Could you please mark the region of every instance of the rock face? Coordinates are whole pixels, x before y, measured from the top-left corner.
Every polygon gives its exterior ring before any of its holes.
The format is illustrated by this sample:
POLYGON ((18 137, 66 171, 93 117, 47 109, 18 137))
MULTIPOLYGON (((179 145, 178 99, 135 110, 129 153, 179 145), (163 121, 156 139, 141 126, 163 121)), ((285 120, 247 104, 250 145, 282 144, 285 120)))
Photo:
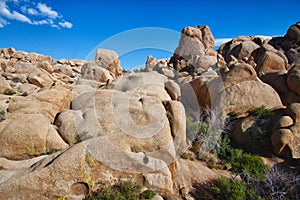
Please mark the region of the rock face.
POLYGON ((260 75, 258 76, 264 75, 268 73, 282 71, 286 70, 287 68, 288 61, 286 57, 282 51, 277 50, 270 45, 266 44, 264 44, 259 48, 254 51, 251 56, 255 57, 254 58, 255 63, 257 64, 255 68, 257 73, 260 75))
POLYGON ((236 63, 238 64, 234 64, 230 67, 230 71, 223 73, 222 78, 225 86, 224 90, 226 97, 226 113, 235 112, 244 112, 257 107, 265 106, 270 109, 283 107, 279 96, 275 90, 270 86, 262 82, 258 79, 254 70, 251 65, 236 63))
POLYGON ((300 44, 300 22, 297 22, 297 23, 291 26, 288 30, 286 34, 283 39, 282 44, 281 44, 284 49, 287 50, 298 48, 299 48, 300 44))
POLYGON ((197 157, 188 148, 188 143, 193 143, 196 135, 186 131, 192 123, 186 115, 196 119, 209 118, 209 111, 216 111, 215 118, 223 118, 227 114, 238 114, 234 128, 231 135, 237 145, 244 149, 262 155, 277 155, 286 159, 300 159, 300 128, 299 23, 290 27, 285 36, 265 40, 258 37, 246 36, 238 37, 221 46, 217 53, 214 49, 214 38, 208 26, 187 27, 183 29, 179 44, 171 58, 158 59, 149 56, 146 63, 146 68, 136 72, 123 72, 118 55, 114 50, 98 49, 94 61, 70 60, 63 59, 55 60, 49 56, 19 51, 9 48, 0 50, 0 199, 83 199, 87 195, 108 185, 114 185, 124 181, 140 182, 144 189, 152 189, 165 199, 200 199, 202 194, 196 194, 197 186, 213 180, 222 175, 231 176, 228 171, 208 169, 204 161, 192 160, 197 157), (259 118, 248 111, 262 106, 273 110, 275 115, 266 120, 259 118), (180 159, 187 157, 191 160, 180 159))
POLYGON ((114 51, 112 50, 102 49, 101 48, 97 50, 95 60, 98 65, 99 66, 108 70, 114 79, 122 76, 123 73, 120 65, 120 61, 118 58, 118 54, 114 51))
POLYGON ((251 54, 254 50, 258 49, 262 43, 262 38, 250 36, 251 37, 245 36, 241 36, 236 38, 220 46, 219 51, 225 59, 225 60, 228 64, 232 59, 231 56, 234 56, 236 59, 241 60, 250 58, 251 54))
POLYGON ((300 148, 299 144, 300 140, 300 136, 299 132, 300 128, 300 104, 298 103, 294 103, 289 106, 284 114, 278 120, 275 125, 273 129, 273 133, 271 139, 273 147, 274 153, 285 158, 292 159, 299 159, 300 157, 300 148))
MULTIPOLYGON (((196 97, 197 97, 200 107, 205 108, 220 106, 224 108, 225 113, 235 112, 236 113, 240 113, 247 112, 248 110, 262 106, 266 106, 268 108, 277 108, 282 106, 280 98, 274 89, 270 86, 260 81, 257 76, 255 71, 252 66, 245 63, 235 62, 237 63, 231 63, 229 67, 229 71, 223 73, 219 75, 209 76, 201 76, 194 80, 189 83, 193 90, 196 97)), ((183 86, 183 89, 187 87, 188 86, 183 86)))
MULTIPOLYGON (((6 199, 13 197, 20 198, 24 197, 52 199, 57 197, 78 198, 84 196, 90 191, 96 190, 100 183, 113 184, 122 179, 129 179, 138 182, 157 191, 162 195, 169 196, 174 195, 173 184, 174 163, 179 153, 186 148, 185 121, 185 115, 184 108, 180 102, 172 100, 165 88, 168 81, 165 77, 155 72, 147 73, 132 73, 107 85, 105 89, 82 93, 73 99, 71 109, 65 110, 56 117, 55 123, 61 136, 71 147, 64 151, 59 152, 41 160, 28 168, 32 173, 28 173, 21 170, 13 170, 9 174, 20 174, 12 178, 6 177, 2 178, 0 191, 6 199), (11 193, 18 187, 19 191, 17 196, 11 193), (29 181, 35 184, 28 185, 29 181), (79 188, 81 192, 73 188, 79 188), (66 174, 67 178, 61 175, 66 174)), ((35 138, 35 144, 24 142, 27 146, 37 148, 33 152, 40 152, 45 151, 43 142, 46 135, 39 134, 40 140, 35 138)), ((49 121, 45 118, 53 116, 46 113, 35 122, 41 125, 43 119, 45 125, 49 121)), ((26 97, 44 99, 42 94, 37 97, 33 95, 26 97)), ((18 158, 18 152, 15 148, 12 155, 18 158)), ((36 137, 35 132, 31 131, 31 137, 36 137)), ((57 107, 62 111, 63 107, 56 103, 57 107)), ((30 112, 21 108, 18 112, 30 112)), ((12 138, 8 138, 12 143, 16 142, 12 138)), ((1 156, 12 159, 15 157, 1 156)), ((24 134, 24 138, 30 136, 24 134)), ((17 120, 13 122, 20 124, 17 120)), ((46 138, 51 139, 51 135, 46 138)))
POLYGON ((13 98, 8 108, 8 112, 6 115, 6 120, 0 123, 0 157, 16 160, 21 160, 31 158, 47 152, 52 152, 66 148, 68 146, 59 135, 56 129, 52 124, 56 115, 64 109, 68 108, 72 99, 72 95, 70 90, 62 87, 54 88, 46 90, 24 97, 19 97, 13 98))
POLYGON ((218 62, 218 58, 217 53, 214 49, 215 44, 214 42, 214 38, 208 26, 198 26, 194 27, 185 27, 182 32, 178 47, 175 51, 173 56, 170 61, 172 64, 175 70, 180 71, 187 71, 192 74, 198 71, 202 71, 208 68, 217 64, 218 62))
MULTIPOLYGON (((298 59, 294 67, 289 70, 287 76, 287 84, 290 89, 298 95, 300 95, 300 91, 299 87, 300 81, 300 60, 298 59)), ((300 57, 300 55, 299 53, 299 59, 300 57)))

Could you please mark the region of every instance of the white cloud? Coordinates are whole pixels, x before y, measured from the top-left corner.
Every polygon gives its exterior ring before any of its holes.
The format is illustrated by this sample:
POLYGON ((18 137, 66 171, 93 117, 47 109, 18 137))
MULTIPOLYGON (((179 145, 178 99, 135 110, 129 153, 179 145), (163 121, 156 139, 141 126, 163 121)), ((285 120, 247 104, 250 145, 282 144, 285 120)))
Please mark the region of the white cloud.
POLYGON ((0 18, 0 28, 2 28, 6 25, 10 23, 5 20, 6 19, 0 18))
POLYGON ((9 23, 10 20, 15 20, 33 25, 48 25, 55 28, 59 29, 64 28, 72 28, 73 24, 63 19, 63 17, 61 14, 54 10, 49 6, 44 3, 40 3, 36 4, 30 0, 0 0, 0 28, 2 28, 9 23))
POLYGON ((4 2, 0 2, 0 15, 1 15, 9 19, 17 20, 23 22, 31 23, 31 20, 29 18, 22 14, 16 11, 11 12, 4 2))
POLYGON ((35 21, 31 24, 36 25, 43 25, 50 24, 49 20, 38 20, 40 21, 35 21))
POLYGON ((24 14, 35 15, 40 15, 40 14, 36 9, 28 7, 29 6, 23 6, 22 5, 21 10, 24 14))
POLYGON ((219 39, 215 39, 215 45, 216 47, 220 46, 225 43, 230 41, 231 40, 233 39, 231 38, 217 38, 219 39))
POLYGON ((59 25, 64 28, 72 28, 73 26, 73 24, 69 22, 65 21, 63 22, 59 22, 59 25))
POLYGON ((33 15, 38 15, 38 11, 32 8, 30 8, 27 10, 28 14, 33 15))
POLYGON ((42 3, 38 3, 37 7, 42 14, 49 17, 50 18, 54 19, 58 17, 59 15, 57 14, 59 13, 53 10, 52 9, 52 8, 47 6, 47 5, 42 3))

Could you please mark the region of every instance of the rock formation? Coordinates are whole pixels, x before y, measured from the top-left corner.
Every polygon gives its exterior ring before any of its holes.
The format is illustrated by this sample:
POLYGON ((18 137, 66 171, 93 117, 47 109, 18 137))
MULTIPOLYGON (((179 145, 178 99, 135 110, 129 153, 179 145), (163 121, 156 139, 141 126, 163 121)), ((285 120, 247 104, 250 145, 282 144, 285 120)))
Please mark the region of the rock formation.
POLYGON ((284 37, 277 37, 270 40, 251 36, 238 37, 221 46, 219 50, 215 51, 214 38, 208 26, 187 27, 183 29, 179 43, 172 57, 159 60, 149 55, 145 69, 135 72, 123 72, 119 58, 115 51, 104 49, 98 49, 94 60, 89 62, 81 60, 55 60, 49 56, 18 51, 12 48, 0 49, 0 197, 4 199, 81 199, 106 185, 112 185, 128 180, 135 182, 158 193, 158 198, 183 199, 191 199, 196 189, 194 183, 205 183, 215 179, 221 175, 230 176, 230 172, 219 169, 210 170, 205 162, 197 160, 197 156, 188 149, 198 137, 187 131, 189 116, 193 119, 208 117, 207 112, 216 111, 222 119, 227 115, 235 115, 231 135, 235 144, 247 150, 260 154, 276 155, 286 159, 300 159, 299 133, 300 107, 299 22, 290 27, 284 37), (263 106, 275 113, 267 119, 259 119, 250 112, 263 106), (188 155, 189 159, 182 159, 188 155))

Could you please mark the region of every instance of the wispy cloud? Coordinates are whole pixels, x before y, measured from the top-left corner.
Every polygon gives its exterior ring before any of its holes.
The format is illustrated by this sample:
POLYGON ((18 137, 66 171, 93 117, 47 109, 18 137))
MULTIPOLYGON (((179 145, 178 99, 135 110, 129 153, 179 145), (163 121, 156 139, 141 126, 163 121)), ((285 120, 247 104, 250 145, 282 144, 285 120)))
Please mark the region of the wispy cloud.
POLYGON ((22 14, 16 11, 13 11, 11 12, 4 2, 0 2, 0 15, 8 19, 15 20, 23 22, 31 23, 31 20, 29 18, 22 14))
POLYGON ((54 28, 60 29, 63 28, 72 28, 73 24, 70 22, 65 20, 61 14, 53 9, 49 6, 44 3, 40 3, 40 2, 36 4, 31 1, 27 0, 0 0, 0 28, 2 28, 9 24, 11 20, 15 20, 21 22, 27 23, 31 25, 48 25, 54 28))
POLYGON ((58 12, 55 11, 50 7, 45 4, 41 3, 38 3, 37 7, 41 13, 43 15, 53 19, 57 18, 59 15, 58 16, 58 12))
POLYGON ((72 28, 73 26, 73 24, 69 22, 65 21, 63 22, 59 22, 59 25, 64 28, 72 28))
POLYGON ((5 20, 6 19, 0 18, 0 28, 2 28, 6 25, 10 23, 5 20))

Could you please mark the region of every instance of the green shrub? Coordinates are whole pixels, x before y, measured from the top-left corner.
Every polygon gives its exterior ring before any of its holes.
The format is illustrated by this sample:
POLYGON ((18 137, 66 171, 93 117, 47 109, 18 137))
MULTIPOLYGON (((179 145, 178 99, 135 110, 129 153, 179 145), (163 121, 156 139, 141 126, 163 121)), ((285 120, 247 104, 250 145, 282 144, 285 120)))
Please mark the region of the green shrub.
POLYGON ((152 199, 156 194, 154 191, 150 190, 145 190, 144 192, 140 194, 140 198, 143 199, 152 199))
POLYGON ((154 191, 150 190, 145 190, 145 191, 141 193, 141 191, 142 187, 138 184, 133 183, 129 181, 117 185, 106 187, 87 197, 86 196, 86 200, 134 200, 145 199, 149 199, 153 198, 156 194, 154 191))
POLYGON ((230 200, 256 200, 261 199, 261 198, 254 189, 248 187, 244 182, 233 179, 234 180, 229 180, 223 177, 216 179, 216 182, 210 189, 213 194, 214 198, 217 200, 225 200, 223 199, 230 200))
POLYGON ((258 156, 253 155, 249 153, 244 152, 242 149, 238 149, 234 148, 229 145, 230 141, 229 137, 227 136, 226 136, 219 140, 219 142, 218 157, 225 160, 225 162, 228 162, 232 168, 232 171, 236 172, 246 176, 253 177, 251 178, 263 179, 268 170, 268 167, 263 163, 262 159, 258 156))
POLYGON ((268 117, 274 114, 272 110, 268 109, 264 106, 263 106, 256 108, 252 110, 250 110, 250 114, 259 118, 263 118, 268 117))
POLYGON ((234 172, 240 173, 250 177, 259 179, 263 179, 268 169, 268 167, 263 163, 262 159, 258 156, 243 152, 242 150, 236 149, 232 149, 231 152, 232 157, 230 160, 231 165, 234 172))
POLYGON ((13 95, 17 93, 12 91, 8 91, 3 94, 8 95, 13 95))
POLYGON ((186 129, 187 133, 190 133, 197 134, 198 130, 198 122, 194 120, 191 116, 187 116, 186 119, 186 129))

